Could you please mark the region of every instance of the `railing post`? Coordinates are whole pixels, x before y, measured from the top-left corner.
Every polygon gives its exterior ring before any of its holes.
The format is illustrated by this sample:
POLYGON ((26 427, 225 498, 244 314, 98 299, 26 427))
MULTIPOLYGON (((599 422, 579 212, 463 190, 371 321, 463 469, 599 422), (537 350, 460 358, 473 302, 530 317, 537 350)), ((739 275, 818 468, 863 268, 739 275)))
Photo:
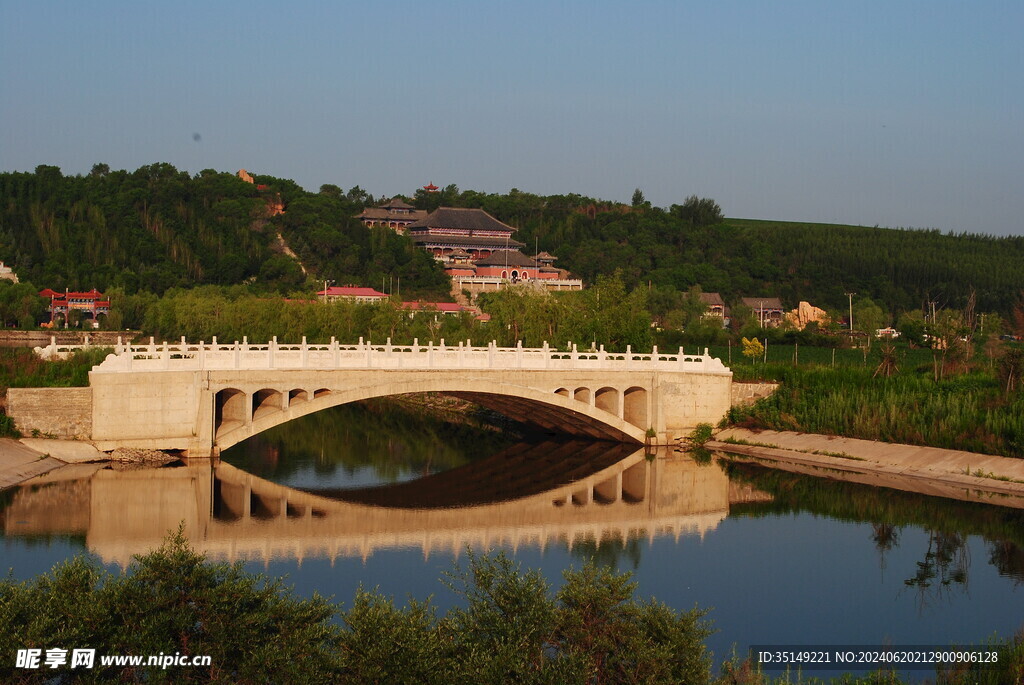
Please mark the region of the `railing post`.
POLYGON ((679 347, 678 361, 678 365, 680 369, 684 369, 684 350, 682 346, 679 347))
POLYGON ((598 353, 599 364, 599 368, 604 369, 608 367, 607 360, 607 354, 605 348, 603 344, 601 344, 598 353))
POLYGON ((632 354, 631 345, 627 345, 626 352, 625 362, 625 366, 627 370, 632 368, 632 354))
POLYGON ((340 351, 338 343, 334 335, 331 339, 330 347, 333 361, 333 368, 340 368, 340 351))
POLYGON ((487 364, 488 368, 493 368, 496 348, 496 341, 493 340, 488 343, 487 350, 487 364))
POLYGON ((434 344, 432 339, 428 344, 427 353, 427 368, 433 368, 434 348, 434 344))
POLYGON ((306 336, 302 336, 301 349, 301 368, 305 369, 308 365, 308 347, 307 340, 306 336))
POLYGON ((460 340, 457 355, 457 365, 460 369, 465 366, 465 349, 464 342, 460 340))
POLYGON ((372 345, 371 341, 367 340, 364 346, 365 364, 366 368, 372 368, 372 345))
POLYGON ((206 350, 204 341, 200 340, 197 353, 197 356, 199 364, 199 370, 203 370, 205 367, 205 356, 206 350))
POLYGON ((268 342, 268 368, 271 369, 275 368, 275 358, 277 347, 277 337, 273 336, 272 340, 268 342))
POLYGON ((517 340, 516 349, 516 368, 522 368, 523 351, 522 344, 522 339, 517 340))
POLYGON ((543 365, 545 369, 550 368, 551 355, 549 345, 545 339, 542 346, 543 354, 543 365))
POLYGON ((574 342, 572 345, 570 358, 571 364, 570 368, 575 369, 577 368, 578 354, 577 346, 574 342))
POLYGON ((657 345, 653 345, 652 348, 651 360, 653 364, 654 363, 658 362, 658 349, 657 345))
POLYGON ((166 341, 163 341, 163 347, 161 355, 162 361, 162 366, 165 370, 170 368, 170 357, 168 345, 166 341))

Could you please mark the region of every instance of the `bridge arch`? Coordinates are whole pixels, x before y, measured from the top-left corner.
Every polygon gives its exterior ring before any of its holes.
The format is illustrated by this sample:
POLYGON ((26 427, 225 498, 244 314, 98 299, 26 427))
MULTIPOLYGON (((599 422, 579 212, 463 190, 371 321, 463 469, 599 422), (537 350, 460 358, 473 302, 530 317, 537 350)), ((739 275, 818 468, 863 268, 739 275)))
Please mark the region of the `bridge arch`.
POLYGON ((303 388, 285 387, 262 387, 250 395, 236 388, 221 389, 215 395, 216 406, 214 433, 217 447, 222 450, 273 427, 315 412, 356 401, 414 393, 437 392, 469 400, 522 422, 548 430, 601 440, 641 443, 645 440, 645 429, 625 421, 621 416, 590 404, 590 390, 586 388, 576 389, 586 391, 587 400, 583 402, 563 395, 524 387, 477 379, 469 382, 452 379, 440 379, 432 381, 420 381, 329 390, 325 388, 313 392, 312 398, 306 401, 283 403, 283 397, 294 398, 309 392, 303 388), (240 416, 249 420, 239 421, 240 416))

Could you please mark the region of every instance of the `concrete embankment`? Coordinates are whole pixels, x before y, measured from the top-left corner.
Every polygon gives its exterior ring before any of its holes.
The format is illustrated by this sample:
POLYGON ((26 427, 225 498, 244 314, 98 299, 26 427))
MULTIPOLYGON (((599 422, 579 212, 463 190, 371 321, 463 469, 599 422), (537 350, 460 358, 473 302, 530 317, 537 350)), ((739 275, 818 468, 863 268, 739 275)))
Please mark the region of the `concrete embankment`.
POLYGON ((28 447, 13 439, 0 439, 0 489, 14 486, 30 478, 37 476, 64 465, 64 462, 28 447))
POLYGON ((93 462, 109 460, 109 456, 102 453, 88 443, 73 441, 27 438, 20 441, 3 437, 0 441, 0 490, 13 486, 31 478, 68 464, 93 462))
POLYGON ((709 450, 727 453, 736 460, 760 463, 770 467, 818 476, 835 477, 856 482, 972 501, 982 501, 1024 508, 1024 460, 960 451, 814 434, 731 428, 722 431, 704 446, 709 450))

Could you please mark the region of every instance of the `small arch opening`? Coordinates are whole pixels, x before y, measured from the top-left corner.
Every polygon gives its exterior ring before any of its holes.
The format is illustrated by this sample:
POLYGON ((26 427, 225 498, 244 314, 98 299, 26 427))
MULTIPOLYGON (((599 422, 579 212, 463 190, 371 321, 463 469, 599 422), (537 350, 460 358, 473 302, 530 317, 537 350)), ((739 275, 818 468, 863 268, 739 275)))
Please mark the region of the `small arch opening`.
POLYGON ((617 416, 619 415, 619 390, 609 387, 602 387, 595 394, 595 403, 596 407, 617 416))
POLYGON ((631 387, 625 391, 623 400, 624 408, 623 418, 627 422, 639 428, 646 430, 650 425, 648 411, 648 405, 647 390, 640 387, 631 387))
POLYGON ((232 388, 227 388, 217 392, 215 399, 214 433, 217 436, 244 425, 248 418, 248 397, 246 393, 240 390, 232 388))
POLYGON ((282 393, 273 389, 262 389, 253 394, 252 415, 253 420, 257 419, 272 413, 282 410, 281 399, 282 401, 282 393))

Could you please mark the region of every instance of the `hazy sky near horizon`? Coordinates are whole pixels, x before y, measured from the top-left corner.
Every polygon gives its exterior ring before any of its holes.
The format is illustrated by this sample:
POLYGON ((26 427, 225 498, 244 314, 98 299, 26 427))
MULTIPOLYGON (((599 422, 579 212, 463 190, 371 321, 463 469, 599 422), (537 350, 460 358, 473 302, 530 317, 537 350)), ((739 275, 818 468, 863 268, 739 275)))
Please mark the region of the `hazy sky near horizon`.
POLYGON ((67 174, 85 174, 97 161, 128 170, 161 161, 189 171, 246 169, 294 180, 310 191, 330 182, 346 189, 357 184, 375 195, 409 194, 428 182, 490 192, 578 193, 627 203, 638 186, 655 206, 668 206, 694 194, 716 198, 728 216, 1024 235, 1024 2, 860 1, 548 2, 291 2, 69 2, 0 0, 0 171, 31 171, 39 164, 56 164, 67 174))

